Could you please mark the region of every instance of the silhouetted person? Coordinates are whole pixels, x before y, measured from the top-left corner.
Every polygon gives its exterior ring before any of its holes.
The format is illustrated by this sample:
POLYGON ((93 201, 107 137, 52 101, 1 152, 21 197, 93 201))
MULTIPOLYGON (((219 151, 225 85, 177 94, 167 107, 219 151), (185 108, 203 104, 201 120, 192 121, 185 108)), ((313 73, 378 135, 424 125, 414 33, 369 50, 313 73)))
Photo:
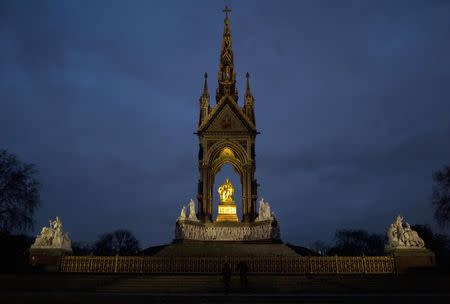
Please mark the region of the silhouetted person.
POLYGON ((242 261, 240 261, 237 266, 237 271, 239 272, 240 278, 241 287, 244 288, 248 287, 247 286, 247 278, 248 266, 246 262, 242 261))
POLYGON ((228 294, 230 289, 231 275, 231 268, 229 262, 226 262, 223 264, 222 273, 224 285, 224 288, 225 294, 228 294))

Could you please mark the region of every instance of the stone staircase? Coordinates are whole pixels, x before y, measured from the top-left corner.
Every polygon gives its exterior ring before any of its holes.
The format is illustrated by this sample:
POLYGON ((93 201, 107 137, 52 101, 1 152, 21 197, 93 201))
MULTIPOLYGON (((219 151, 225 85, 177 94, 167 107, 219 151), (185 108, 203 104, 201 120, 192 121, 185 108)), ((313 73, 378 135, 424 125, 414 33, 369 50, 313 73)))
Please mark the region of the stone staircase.
POLYGON ((44 291, 48 292, 59 291, 64 291, 68 292, 81 290, 91 292, 95 292, 99 287, 111 284, 124 278, 124 277, 111 274, 63 274, 57 273, 49 274, 4 274, 0 275, 0 291, 44 291))
MULTIPOLYGON (((384 284, 380 278, 373 280, 364 280, 363 286, 358 286, 359 278, 340 280, 335 277, 319 277, 311 278, 304 276, 257 275, 250 275, 248 278, 247 288, 242 288, 239 276, 233 276, 231 283, 231 292, 246 293, 286 293, 311 292, 311 293, 328 291, 333 292, 353 292, 366 289, 377 291, 384 288, 384 284)), ((138 275, 136 276, 124 277, 121 279, 105 285, 97 290, 103 292, 136 293, 224 293, 224 288, 222 278, 218 275, 138 275)))
MULTIPOLYGON (((223 294, 224 290, 221 275, 204 275, 200 274, 190 275, 158 275, 140 274, 118 275, 80 274, 31 274, 27 275, 0 275, 0 292, 85 292, 101 294, 223 294)), ((238 275, 232 275, 231 293, 240 294, 349 294, 360 293, 364 294, 371 293, 377 294, 382 293, 442 293, 449 294, 450 276, 426 275, 403 276, 399 275, 306 275, 302 276, 296 275, 249 275, 247 287, 242 289, 238 275)))
MULTIPOLYGON (((417 292, 447 292, 450 285, 450 278, 430 277, 404 277, 392 275, 383 275, 373 276, 365 275, 343 276, 300 276, 278 275, 249 275, 246 289, 242 287, 238 275, 233 275, 231 283, 231 293, 307 293, 356 293, 417 292)), ((218 275, 134 275, 132 276, 123 276, 119 279, 103 285, 96 291, 108 293, 224 293, 223 279, 218 275)))
POLYGON ((137 276, 124 277, 120 280, 104 286, 97 291, 104 292, 137 293, 188 293, 192 292, 199 293, 215 293, 223 291, 223 284, 220 276, 200 275, 135 275, 137 276))
POLYGON ((181 243, 177 243, 171 244, 154 254, 154 256, 162 256, 167 257, 171 256, 178 257, 226 257, 224 256, 233 257, 249 257, 262 256, 266 257, 275 256, 299 256, 296 252, 286 245, 279 243, 260 243, 252 244, 233 242, 203 242, 181 243))

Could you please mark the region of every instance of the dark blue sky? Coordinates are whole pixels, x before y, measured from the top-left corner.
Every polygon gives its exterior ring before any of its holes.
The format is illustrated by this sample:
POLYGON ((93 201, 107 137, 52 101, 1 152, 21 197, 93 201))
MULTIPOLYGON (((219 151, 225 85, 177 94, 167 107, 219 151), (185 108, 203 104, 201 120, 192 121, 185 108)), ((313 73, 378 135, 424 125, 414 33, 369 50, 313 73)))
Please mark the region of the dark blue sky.
MULTIPOLYGON (((256 1, 227 1, 232 8, 231 25, 239 94, 243 96, 246 71, 250 72, 259 134, 256 148, 259 195, 269 201, 281 224, 284 241, 307 245, 318 239, 330 240, 337 228, 365 228, 374 232, 383 232, 400 211, 410 223, 433 223, 430 200, 433 171, 450 162, 450 1, 358 1, 256 1)), ((181 206, 196 196, 198 140, 194 134, 198 120, 198 99, 202 91, 203 72, 208 72, 211 95, 216 89, 220 42, 223 29, 223 1, 56 1, 0 1, 0 146, 37 165, 42 183, 42 206, 37 213, 36 231, 58 214, 74 240, 93 240, 101 233, 126 227, 136 234, 144 246, 169 242, 173 236, 174 224, 181 206)), ((220 177, 231 174, 229 170, 220 177)))

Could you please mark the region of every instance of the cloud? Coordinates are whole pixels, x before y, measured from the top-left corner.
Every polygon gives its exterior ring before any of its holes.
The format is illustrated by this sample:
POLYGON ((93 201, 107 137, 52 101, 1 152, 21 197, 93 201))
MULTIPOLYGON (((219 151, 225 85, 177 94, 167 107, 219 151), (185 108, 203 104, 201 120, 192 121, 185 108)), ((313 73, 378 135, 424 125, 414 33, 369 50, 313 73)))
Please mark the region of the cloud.
MULTIPOLYGON (((406 212, 411 222, 433 222, 427 198, 431 183, 431 172, 448 162, 449 106, 450 55, 448 2, 399 1, 355 2, 336 3, 332 1, 287 2, 283 7, 264 0, 234 4, 231 19, 239 92, 242 100, 245 72, 251 72, 251 87, 256 99, 256 122, 261 133, 256 140, 257 176, 260 185, 259 194, 269 201, 281 222, 285 240, 299 243, 330 238, 338 227, 367 228, 380 232, 398 211, 406 212)), ((122 2, 112 2, 106 7, 103 2, 73 3, 56 1, 40 2, 1 1, 0 9, 0 144, 26 161, 37 163, 42 178, 44 203, 38 214, 38 226, 59 213, 76 239, 92 240, 99 234, 119 227, 133 229, 144 244, 168 242, 172 236, 174 221, 182 204, 195 197, 198 175, 196 127, 203 72, 208 71, 210 92, 213 106, 223 17, 220 6, 207 0, 197 8, 184 2, 136 3, 124 6, 122 2)))

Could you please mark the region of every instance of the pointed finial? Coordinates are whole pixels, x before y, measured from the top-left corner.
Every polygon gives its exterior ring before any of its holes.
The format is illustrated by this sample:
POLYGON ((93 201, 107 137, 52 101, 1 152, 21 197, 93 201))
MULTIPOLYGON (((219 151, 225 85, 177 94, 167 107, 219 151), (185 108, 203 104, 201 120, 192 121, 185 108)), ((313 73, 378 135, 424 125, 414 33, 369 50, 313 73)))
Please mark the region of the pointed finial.
POLYGON ((250 88, 249 78, 250 76, 248 72, 246 74, 246 96, 247 96, 251 95, 250 88))
POLYGON ((205 71, 204 78, 204 83, 203 94, 204 96, 208 95, 207 79, 208 76, 206 72, 205 71))
POLYGON ((254 98, 251 92, 250 88, 250 84, 249 80, 250 76, 248 72, 246 74, 246 88, 245 97, 244 110, 245 114, 249 117, 252 122, 255 123, 254 106, 254 98))
POLYGON ((222 11, 226 13, 225 14, 226 19, 228 19, 228 13, 231 12, 231 9, 228 8, 228 6, 225 6, 224 10, 222 11))

